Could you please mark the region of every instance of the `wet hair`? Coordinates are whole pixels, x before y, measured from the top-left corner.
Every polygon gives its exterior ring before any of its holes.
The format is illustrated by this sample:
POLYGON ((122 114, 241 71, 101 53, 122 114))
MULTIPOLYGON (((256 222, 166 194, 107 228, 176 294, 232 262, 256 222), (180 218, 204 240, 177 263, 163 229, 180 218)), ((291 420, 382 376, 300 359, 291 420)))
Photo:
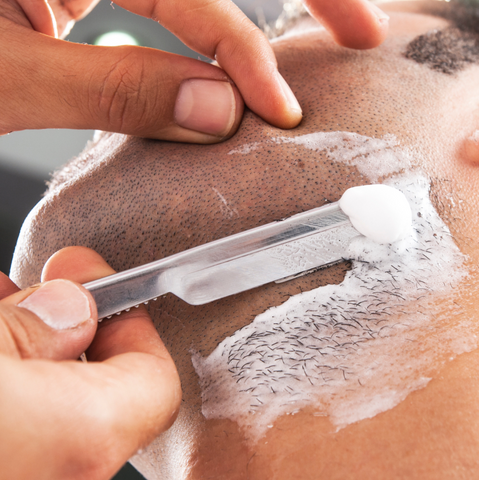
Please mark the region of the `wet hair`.
POLYGON ((450 21, 450 26, 440 30, 433 30, 417 37, 409 43, 405 53, 406 57, 439 72, 451 75, 467 67, 468 64, 479 63, 479 9, 478 2, 451 1, 446 4, 433 5, 427 8, 426 12, 450 21))

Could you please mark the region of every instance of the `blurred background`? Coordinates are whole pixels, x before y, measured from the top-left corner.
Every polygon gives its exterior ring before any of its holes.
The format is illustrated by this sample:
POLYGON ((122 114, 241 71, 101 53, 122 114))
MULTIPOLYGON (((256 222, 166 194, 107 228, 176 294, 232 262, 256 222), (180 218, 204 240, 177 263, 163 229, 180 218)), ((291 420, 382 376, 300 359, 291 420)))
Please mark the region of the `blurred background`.
MULTIPOLYGON (((89 139, 93 137, 93 131, 78 131, 60 129, 16 132, 0 137, 0 271, 8 273, 17 237, 24 219, 28 213, 39 200, 46 188, 46 182, 53 171, 81 152, 89 139)), ((198 54, 192 51, 165 29, 155 22, 132 14, 115 5, 108 0, 101 0, 97 6, 87 17, 76 24, 67 38, 71 42, 106 45, 135 44, 164 50, 198 59, 198 54)), ((236 0, 237 5, 256 23, 262 14, 267 22, 274 21, 282 9, 281 0, 236 0)), ((131 465, 127 464, 113 479, 118 480, 138 480, 143 478, 131 465)))

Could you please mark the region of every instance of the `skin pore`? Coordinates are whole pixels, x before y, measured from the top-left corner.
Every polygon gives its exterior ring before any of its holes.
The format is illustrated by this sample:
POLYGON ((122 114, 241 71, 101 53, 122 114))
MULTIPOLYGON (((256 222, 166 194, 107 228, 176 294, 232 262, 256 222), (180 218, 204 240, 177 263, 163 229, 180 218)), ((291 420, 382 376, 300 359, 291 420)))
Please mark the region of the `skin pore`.
MULTIPOLYGON (((479 127, 478 68, 475 64, 449 75, 404 57, 410 41, 433 30, 449 27, 448 20, 427 14, 421 2, 404 2, 382 6, 392 18, 389 38, 377 50, 357 52, 336 46, 322 29, 302 31, 298 25, 295 33, 273 42, 280 69, 303 106, 304 121, 291 133, 270 127, 248 111, 238 134, 225 144, 204 147, 170 144, 106 134, 61 172, 48 194, 26 222, 12 267, 13 278, 22 288, 39 280, 43 264, 53 252, 67 245, 85 245, 98 251, 118 271, 339 199, 347 188, 371 182, 353 165, 337 162, 322 151, 311 150, 292 142, 265 142, 280 137, 293 138, 319 132, 351 132, 378 139, 393 134, 401 148, 413 153, 414 161, 431 182, 431 200, 472 269, 479 257, 476 222, 478 175, 475 150, 463 145, 479 127), (262 141, 266 146, 251 148, 262 141)), ((225 338, 251 323, 257 315, 299 293, 342 282, 351 264, 343 263, 287 283, 269 285, 203 306, 193 307, 169 295, 148 307, 158 329, 177 366, 183 386, 183 405, 174 427, 133 461, 148 478, 282 479, 337 478, 375 479, 474 478, 479 474, 478 458, 479 406, 477 401, 479 357, 475 350, 444 364, 442 357, 428 366, 431 379, 424 388, 411 393, 392 409, 337 430, 327 417, 315 416, 312 406, 279 418, 261 441, 252 446, 232 420, 205 420, 201 413, 201 391, 191 359, 191 350, 206 358, 225 338)), ((471 275, 448 299, 461 305, 463 317, 474 311, 475 275, 471 275)), ((455 325, 456 319, 442 316, 443 328, 455 325)), ((410 355, 419 355, 420 349, 412 349, 410 355)), ((477 334, 473 324, 469 335, 477 334)))

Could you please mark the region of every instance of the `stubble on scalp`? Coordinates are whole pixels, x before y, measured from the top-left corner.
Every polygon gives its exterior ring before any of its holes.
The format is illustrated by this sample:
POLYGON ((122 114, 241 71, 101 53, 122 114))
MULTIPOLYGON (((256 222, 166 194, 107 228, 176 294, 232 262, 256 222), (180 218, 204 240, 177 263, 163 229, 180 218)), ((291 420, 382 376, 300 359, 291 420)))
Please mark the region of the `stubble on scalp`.
POLYGON ((445 5, 435 5, 428 8, 426 13, 446 19, 452 24, 448 27, 440 30, 433 30, 417 37, 409 43, 404 54, 406 58, 413 60, 443 74, 451 75, 464 69, 469 65, 479 62, 479 8, 453 1, 445 5))

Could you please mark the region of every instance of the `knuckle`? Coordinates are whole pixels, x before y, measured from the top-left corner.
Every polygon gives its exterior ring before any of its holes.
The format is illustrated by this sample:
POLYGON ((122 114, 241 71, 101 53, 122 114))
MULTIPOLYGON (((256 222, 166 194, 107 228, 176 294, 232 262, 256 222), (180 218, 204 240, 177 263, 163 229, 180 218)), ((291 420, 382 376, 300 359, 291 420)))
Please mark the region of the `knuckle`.
POLYGON ((25 321, 25 314, 17 307, 7 305, 2 307, 0 314, 0 336, 3 352, 11 356, 22 358, 35 358, 38 356, 36 351, 35 344, 31 336, 31 333, 25 321))
POLYGON ((109 70, 103 74, 97 87, 94 96, 96 100, 92 106, 100 117, 102 125, 107 125, 104 129, 123 133, 134 133, 142 128, 150 117, 149 113, 151 109, 148 102, 149 94, 147 68, 143 56, 137 53, 130 47, 117 47, 120 54, 109 70))
POLYGON ((223 58, 236 58, 234 59, 244 58, 244 61, 251 61, 251 55, 272 56, 273 54, 271 46, 264 33, 246 17, 239 20, 237 24, 237 30, 238 34, 235 38, 230 36, 223 36, 217 39, 215 51, 215 56, 223 58))

